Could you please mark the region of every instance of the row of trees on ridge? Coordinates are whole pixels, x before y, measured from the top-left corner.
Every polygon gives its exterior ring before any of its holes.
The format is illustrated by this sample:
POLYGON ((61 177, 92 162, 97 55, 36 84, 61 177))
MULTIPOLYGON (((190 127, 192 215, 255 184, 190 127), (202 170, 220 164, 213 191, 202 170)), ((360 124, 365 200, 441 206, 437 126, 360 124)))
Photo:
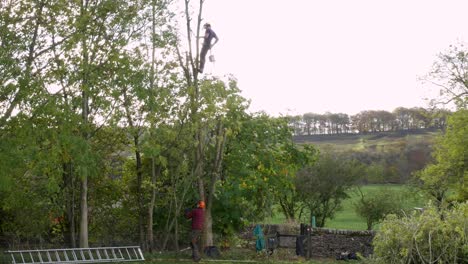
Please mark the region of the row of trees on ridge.
POLYGON ((395 131, 417 129, 435 128, 440 129, 446 127, 446 120, 451 111, 442 109, 428 109, 420 107, 409 108, 399 107, 392 112, 381 110, 377 111, 373 110, 365 111, 350 116, 344 113, 329 113, 322 114, 310 113, 306 113, 302 115, 292 116, 287 116, 290 126, 293 127, 295 135, 310 135, 333 134, 362 133, 395 131))

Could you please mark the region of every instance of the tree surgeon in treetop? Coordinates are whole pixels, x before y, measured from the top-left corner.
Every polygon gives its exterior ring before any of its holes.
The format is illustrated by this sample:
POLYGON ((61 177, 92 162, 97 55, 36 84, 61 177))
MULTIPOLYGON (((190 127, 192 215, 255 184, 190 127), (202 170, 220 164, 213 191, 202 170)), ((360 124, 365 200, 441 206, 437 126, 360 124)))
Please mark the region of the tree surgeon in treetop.
POLYGON ((203 73, 207 53, 218 41, 219 40, 215 32, 211 29, 211 25, 209 23, 205 23, 204 25, 205 31, 204 40, 202 48, 200 54, 200 63, 198 71, 201 73, 203 73), (212 44, 211 44, 213 37, 216 41, 212 44))
POLYGON ((203 228, 204 220, 204 216, 205 202, 201 200, 197 202, 197 208, 191 210, 186 208, 185 213, 186 218, 192 218, 191 229, 191 242, 190 242, 192 250, 192 257, 194 261, 198 262, 201 258, 200 253, 198 247, 198 243, 200 240, 203 228))

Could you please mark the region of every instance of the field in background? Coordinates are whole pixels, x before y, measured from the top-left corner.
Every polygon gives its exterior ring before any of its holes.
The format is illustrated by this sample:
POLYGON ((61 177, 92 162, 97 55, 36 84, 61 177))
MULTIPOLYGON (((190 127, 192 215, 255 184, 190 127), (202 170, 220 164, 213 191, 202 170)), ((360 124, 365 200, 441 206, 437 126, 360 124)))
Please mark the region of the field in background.
POLYGON ((312 135, 308 136, 304 135, 298 136, 294 136, 294 141, 299 144, 310 143, 322 148, 329 146, 336 150, 347 151, 363 151, 367 150, 374 151, 385 151, 390 149, 401 148, 403 144, 408 145, 423 144, 432 145, 436 136, 440 134, 440 130, 428 129, 422 130, 406 130, 394 132, 384 132, 361 134, 320 135, 312 135))
MULTIPOLYGON (((435 129, 419 129, 417 130, 407 130, 388 132, 381 132, 362 134, 354 134, 295 136, 294 141, 299 144, 303 144, 308 143, 316 145, 320 150, 330 150, 350 154, 363 153, 369 157, 378 157, 382 159, 386 159, 384 163, 395 168, 404 168, 396 171, 396 176, 399 177, 404 173, 405 175, 404 179, 408 179, 412 171, 422 168, 429 160, 431 149, 437 137, 442 131, 435 129), (402 155, 400 160, 389 160, 389 158, 394 158, 398 155, 402 155), (399 167, 402 164, 407 164, 407 168, 399 167)), ((334 219, 327 221, 326 226, 330 228, 360 230, 365 230, 367 227, 365 221, 354 213, 354 205, 360 197, 358 191, 350 191, 350 198, 344 201, 342 205, 342 209, 336 214, 334 219)), ((378 185, 367 185, 361 188, 364 194, 381 190, 386 188, 400 192, 407 197, 404 207, 408 209, 416 207, 422 207, 425 203, 424 199, 412 189, 402 184, 382 184, 378 185)), ((269 219, 274 222, 284 222, 284 217, 279 216, 269 219)))
MULTIPOLYGON (((330 220, 326 223, 326 227, 340 229, 363 230, 368 229, 364 219, 360 217, 355 213, 354 204, 358 202, 360 198, 360 193, 356 190, 349 192, 350 198, 343 202, 342 210, 337 213, 334 219, 330 220)), ((368 185, 361 188, 364 195, 374 192, 377 192, 386 189, 392 190, 401 193, 405 198, 405 204, 402 206, 407 210, 414 210, 415 207, 423 207, 425 203, 425 200, 421 193, 414 192, 414 188, 403 185, 368 185)), ((378 229, 377 225, 376 229, 378 229)))
MULTIPOLYGON (((354 204, 358 202, 360 195, 357 190, 352 190, 347 194, 351 197, 347 199, 342 203, 342 209, 336 213, 334 219, 326 221, 326 227, 331 228, 353 230, 367 230, 366 221, 355 213, 354 204)), ((405 203, 404 207, 408 210, 412 210, 415 207, 423 207, 425 203, 425 200, 420 193, 415 192, 413 188, 403 185, 368 185, 360 187, 364 195, 386 189, 393 190, 398 192, 405 196, 405 203)), ((287 221, 281 212, 277 211, 274 216, 265 220, 265 223, 274 224, 281 224, 287 221)))

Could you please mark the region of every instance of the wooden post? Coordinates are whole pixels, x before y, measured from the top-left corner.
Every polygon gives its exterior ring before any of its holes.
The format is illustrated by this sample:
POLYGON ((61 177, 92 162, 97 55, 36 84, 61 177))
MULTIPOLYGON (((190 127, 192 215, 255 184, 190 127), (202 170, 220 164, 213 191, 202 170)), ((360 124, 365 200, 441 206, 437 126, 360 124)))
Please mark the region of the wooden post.
POLYGON ((311 243, 313 242, 311 240, 312 226, 309 226, 309 228, 307 228, 307 248, 308 246, 307 253, 307 259, 310 259, 311 257, 311 253, 312 247, 311 243))

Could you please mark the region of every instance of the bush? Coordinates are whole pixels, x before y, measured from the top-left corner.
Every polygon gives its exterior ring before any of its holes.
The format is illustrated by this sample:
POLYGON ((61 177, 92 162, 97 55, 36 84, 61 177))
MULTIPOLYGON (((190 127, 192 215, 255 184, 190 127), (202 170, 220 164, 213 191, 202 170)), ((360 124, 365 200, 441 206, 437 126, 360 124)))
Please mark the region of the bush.
POLYGON ((387 215, 392 214, 399 214, 402 210, 402 200, 400 196, 397 192, 388 189, 384 189, 377 192, 372 192, 365 195, 360 190, 361 198, 358 202, 354 204, 356 213, 361 217, 366 220, 367 227, 368 231, 372 229, 374 225, 382 221, 387 215))
POLYGON ((400 218, 394 215, 390 215, 382 224, 381 228, 374 239, 374 245, 375 261, 378 263, 468 263, 468 203, 458 204, 451 209, 437 211, 439 210, 430 204, 422 213, 414 213, 413 215, 400 218))

